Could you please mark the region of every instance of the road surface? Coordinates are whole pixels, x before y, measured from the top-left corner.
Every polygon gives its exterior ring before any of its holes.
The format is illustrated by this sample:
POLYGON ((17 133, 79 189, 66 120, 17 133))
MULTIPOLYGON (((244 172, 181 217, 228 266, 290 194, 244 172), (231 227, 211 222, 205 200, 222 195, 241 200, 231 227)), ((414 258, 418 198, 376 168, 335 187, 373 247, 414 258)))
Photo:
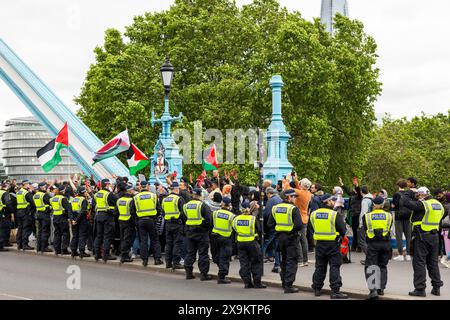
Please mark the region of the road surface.
MULTIPOLYGON (((123 266, 98 263, 22 253, 14 251, 0 253, 0 300, 85 300, 98 299, 103 300, 116 299, 123 300, 134 299, 138 300, 159 299, 182 300, 190 299, 195 300, 227 300, 296 299, 301 300, 310 299, 329 299, 328 295, 317 298, 310 293, 284 294, 281 288, 253 289, 244 289, 242 283, 234 283, 227 285, 218 285, 215 280, 206 282, 202 282, 198 279, 186 281, 182 276, 174 274, 129 268, 123 266), (70 265, 79 266, 81 275, 80 289, 71 290, 67 288, 67 279, 74 275, 66 272, 70 265)), ((76 286, 76 282, 69 281, 70 286, 76 286)))

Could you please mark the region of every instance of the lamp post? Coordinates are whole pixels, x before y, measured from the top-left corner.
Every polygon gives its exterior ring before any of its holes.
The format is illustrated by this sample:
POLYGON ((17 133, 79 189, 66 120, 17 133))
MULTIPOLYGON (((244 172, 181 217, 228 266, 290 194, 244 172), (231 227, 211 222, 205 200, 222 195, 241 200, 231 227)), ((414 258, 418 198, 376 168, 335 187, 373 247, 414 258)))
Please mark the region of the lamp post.
MULTIPOLYGON (((154 159, 156 161, 158 152, 157 147, 158 145, 162 145, 164 152, 164 157, 168 163, 170 172, 175 171, 182 175, 182 158, 179 152, 178 146, 177 146, 171 133, 171 123, 177 121, 182 121, 182 115, 181 111, 177 117, 171 117, 169 110, 169 95, 174 74, 174 68, 170 62, 168 54, 166 57, 165 62, 160 69, 163 85, 165 90, 164 111, 160 119, 155 119, 154 114, 152 110, 151 121, 152 128, 156 124, 162 123, 162 131, 159 136, 159 139, 154 151, 155 152, 154 159)), ((154 169, 152 161, 152 170, 154 169)))

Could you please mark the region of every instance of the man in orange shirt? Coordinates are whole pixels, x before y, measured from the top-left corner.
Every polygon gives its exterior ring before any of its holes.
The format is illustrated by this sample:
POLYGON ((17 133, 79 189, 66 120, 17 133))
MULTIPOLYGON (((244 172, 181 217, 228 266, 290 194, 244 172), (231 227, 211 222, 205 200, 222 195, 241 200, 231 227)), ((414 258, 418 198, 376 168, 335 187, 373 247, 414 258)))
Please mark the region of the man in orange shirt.
POLYGON ((298 259, 301 261, 299 267, 308 266, 308 246, 306 234, 306 227, 308 223, 309 218, 308 211, 309 204, 312 198, 312 194, 309 190, 311 186, 311 181, 306 178, 304 178, 299 182, 297 176, 294 172, 294 175, 288 174, 283 181, 283 190, 294 189, 296 195, 295 206, 299 209, 302 221, 305 226, 302 230, 300 234, 300 241, 301 253, 302 259, 298 259), (293 181, 290 179, 293 178, 293 181))

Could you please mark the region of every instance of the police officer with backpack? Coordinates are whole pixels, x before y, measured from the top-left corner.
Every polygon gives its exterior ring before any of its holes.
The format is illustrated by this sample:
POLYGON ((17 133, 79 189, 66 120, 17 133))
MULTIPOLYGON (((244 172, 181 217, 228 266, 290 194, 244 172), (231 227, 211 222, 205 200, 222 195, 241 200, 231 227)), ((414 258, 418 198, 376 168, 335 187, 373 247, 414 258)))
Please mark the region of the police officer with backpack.
POLYGON ((38 191, 34 194, 33 199, 36 209, 37 231, 36 248, 38 253, 51 252, 53 251, 48 248, 49 244, 49 240, 51 227, 51 208, 50 201, 51 197, 47 190, 47 185, 44 181, 38 184, 38 191))
POLYGON ((175 180, 170 187, 170 194, 162 200, 162 208, 164 212, 166 235, 165 258, 166 264, 166 268, 174 270, 177 269, 185 269, 180 263, 181 259, 181 249, 183 245, 183 240, 182 236, 184 229, 185 216, 182 214, 185 201, 180 195, 180 184, 175 180))
POLYGON ((440 296, 440 289, 443 285, 441 278, 438 264, 439 246, 439 228, 440 222, 444 214, 444 208, 439 201, 431 197, 429 189, 425 187, 421 187, 417 189, 416 196, 417 200, 409 200, 404 203, 405 207, 413 211, 411 217, 412 229, 412 241, 413 257, 412 262, 414 273, 414 291, 409 292, 409 296, 426 297, 426 271, 427 269, 433 287, 430 293, 436 296, 440 296))
POLYGON ((330 266, 330 286, 332 290, 331 299, 346 299, 349 297, 340 291, 342 284, 340 273, 340 267, 342 263, 342 259, 340 251, 340 239, 345 236, 346 230, 346 226, 343 217, 333 210, 335 204, 336 198, 329 194, 324 194, 321 198, 324 207, 313 212, 310 217, 312 227, 314 231, 314 240, 316 240, 316 249, 315 256, 316 260, 315 271, 313 275, 313 282, 312 286, 315 296, 320 296, 322 293, 322 289, 326 275, 328 263, 330 266))
POLYGON ((214 211, 212 215, 213 223, 213 227, 211 235, 211 244, 215 247, 213 260, 218 266, 218 284, 228 284, 232 282, 224 277, 228 275, 233 243, 231 237, 233 232, 232 225, 235 216, 231 211, 231 199, 225 196, 222 200, 222 205, 221 209, 214 211))
POLYGON ((384 295, 384 289, 386 288, 387 278, 387 265, 392 256, 392 250, 390 240, 390 235, 393 219, 392 214, 383 210, 385 203, 385 199, 379 195, 373 200, 374 210, 365 214, 363 221, 363 224, 366 231, 367 253, 365 263, 365 274, 370 292, 368 298, 369 300, 378 299, 378 295, 384 295), (371 276, 376 270, 380 270, 380 287, 374 287, 370 280, 371 276), (375 270, 372 266, 376 266, 375 270))

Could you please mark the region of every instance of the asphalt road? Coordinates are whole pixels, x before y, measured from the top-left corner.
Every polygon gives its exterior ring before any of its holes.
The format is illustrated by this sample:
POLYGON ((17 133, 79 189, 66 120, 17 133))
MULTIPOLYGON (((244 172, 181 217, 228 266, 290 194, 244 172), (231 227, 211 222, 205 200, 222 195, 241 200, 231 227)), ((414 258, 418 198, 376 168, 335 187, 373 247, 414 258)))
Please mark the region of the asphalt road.
MULTIPOLYGON (((50 256, 44 256, 32 255, 13 251, 0 253, 0 300, 89 300, 93 299, 108 300, 112 299, 129 300, 148 300, 153 299, 176 300, 184 300, 188 299, 197 300, 275 300, 279 299, 286 300, 329 299, 328 294, 316 299, 311 293, 284 294, 281 288, 253 289, 244 289, 242 283, 234 283, 227 285, 219 285, 214 281, 202 282, 198 279, 186 281, 182 276, 145 270, 133 269, 117 265, 106 265, 102 263, 83 262, 79 260, 63 259, 50 256), (67 268, 72 265, 78 266, 81 274, 80 289, 67 289, 68 278, 73 276, 71 272, 67 273, 67 268)), ((72 286, 77 283, 68 281, 72 286)))

